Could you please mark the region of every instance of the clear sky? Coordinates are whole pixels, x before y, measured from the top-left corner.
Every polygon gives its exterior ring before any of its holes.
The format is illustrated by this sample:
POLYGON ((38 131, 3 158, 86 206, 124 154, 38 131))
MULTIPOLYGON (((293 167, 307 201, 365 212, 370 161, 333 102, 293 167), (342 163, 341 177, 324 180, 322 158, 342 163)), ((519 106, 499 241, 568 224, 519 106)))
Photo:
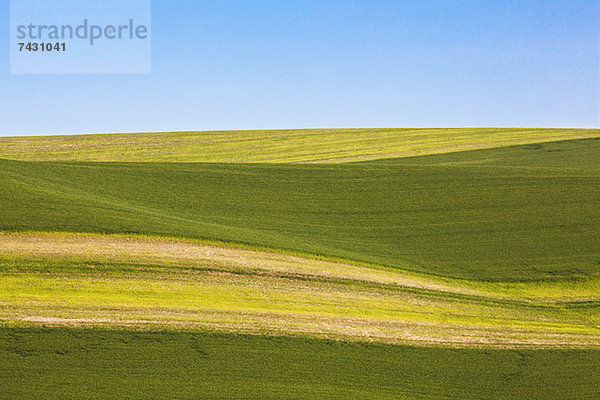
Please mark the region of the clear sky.
POLYGON ((0 37, 4 54, 0 71, 0 136, 77 133, 233 129, 344 127, 469 127, 473 126, 568 127, 600 127, 600 0, 441 0, 437 1, 327 0, 234 1, 230 0, 154 0, 152 4, 152 73, 148 75, 9 75, 9 0, 0 0, 0 37))

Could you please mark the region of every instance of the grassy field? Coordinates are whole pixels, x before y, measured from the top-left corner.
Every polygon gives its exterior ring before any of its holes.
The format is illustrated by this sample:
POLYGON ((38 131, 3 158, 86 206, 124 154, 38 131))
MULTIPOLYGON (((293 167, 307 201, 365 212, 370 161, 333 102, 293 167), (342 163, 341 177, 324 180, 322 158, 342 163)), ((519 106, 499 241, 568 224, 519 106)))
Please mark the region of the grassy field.
POLYGON ((28 326, 41 324, 98 327, 126 327, 132 329, 205 329, 262 334, 335 338, 348 341, 375 341, 388 343, 463 346, 482 345, 493 347, 600 347, 600 315, 596 312, 600 301, 600 278, 535 285, 524 283, 505 284, 453 280, 313 259, 166 239, 120 236, 56 234, 1 235, 0 250, 0 319, 15 325, 28 326))
POLYGON ((600 352, 587 350, 501 350, 453 349, 340 342, 297 338, 154 331, 140 332, 118 330, 46 329, 18 329, 0 329, 0 373, 2 388, 0 397, 8 399, 26 398, 47 399, 143 399, 149 398, 190 399, 458 399, 597 399, 600 395, 600 352))
POLYGON ((66 161, 145 161, 238 163, 259 162, 279 163, 300 162, 343 162, 444 153, 569 139, 600 137, 600 131, 596 129, 536 129, 457 128, 453 129, 341 129, 187 132, 25 137, 0 138, 0 158, 23 160, 66 161))
POLYGON ((319 165, 273 164, 123 163, 27 162, 0 160, 0 230, 15 230, 135 233, 196 238, 330 256, 443 276, 488 280, 518 280, 589 276, 600 272, 600 196, 600 139, 588 139, 543 145, 472 151, 460 153, 360 163, 319 165))
POLYGON ((337 130, 107 135, 0 139, 0 398, 211 398, 518 399, 597 399, 600 393, 600 130, 433 129, 429 130, 337 130))

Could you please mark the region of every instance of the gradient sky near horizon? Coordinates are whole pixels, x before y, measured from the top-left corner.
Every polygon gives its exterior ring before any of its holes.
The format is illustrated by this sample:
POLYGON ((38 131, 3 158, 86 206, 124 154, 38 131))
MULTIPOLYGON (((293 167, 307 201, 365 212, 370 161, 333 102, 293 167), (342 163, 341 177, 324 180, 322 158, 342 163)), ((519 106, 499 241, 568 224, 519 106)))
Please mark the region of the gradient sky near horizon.
POLYGON ((152 4, 152 73, 148 75, 10 75, 9 40, 9 1, 0 1, 0 37, 4 54, 0 68, 0 136, 116 132, 341 127, 567 127, 600 128, 600 0, 433 0, 429 1, 377 0, 282 0, 278 1, 190 0, 154 0, 152 4))

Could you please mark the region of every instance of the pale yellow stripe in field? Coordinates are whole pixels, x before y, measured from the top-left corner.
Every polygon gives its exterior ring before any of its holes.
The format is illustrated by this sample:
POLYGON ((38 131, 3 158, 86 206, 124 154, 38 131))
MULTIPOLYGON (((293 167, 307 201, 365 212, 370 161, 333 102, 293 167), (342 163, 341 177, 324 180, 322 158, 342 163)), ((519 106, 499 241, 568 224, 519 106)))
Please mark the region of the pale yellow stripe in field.
POLYGON ((247 249, 212 245, 188 240, 131 236, 58 233, 1 233, 0 252, 4 265, 0 278, 0 324, 124 327, 134 329, 205 329, 263 334, 305 335, 357 341, 373 341, 461 346, 526 347, 600 347, 600 315, 594 308, 572 311, 562 306, 566 303, 542 285, 531 290, 547 291, 542 301, 514 295, 526 293, 525 285, 501 296, 508 285, 443 279, 405 272, 247 249), (44 273, 43 263, 64 262, 65 268, 44 273), (71 272, 68 265, 79 265, 71 272))
POLYGON ((75 260, 89 260, 126 263, 145 263, 236 271, 257 272, 304 276, 326 279, 344 279, 381 284, 389 284, 444 292, 482 296, 505 299, 549 301, 579 301, 600 300, 600 277, 575 280, 528 282, 483 282, 439 277, 403 270, 347 263, 237 247, 209 244, 194 240, 130 235, 110 235, 52 232, 14 233, 0 232, 0 254, 30 257, 56 257, 75 260))
POLYGON ((135 161, 223 162, 227 163, 258 162, 278 163, 293 162, 347 162, 443 153, 563 140, 600 137, 600 129, 534 129, 498 128, 457 128, 391 129, 325 129, 291 130, 145 133, 65 136, 16 137, 0 138, 0 158, 21 160, 66 161, 135 161))
POLYGON ((192 240, 134 236, 58 233, 0 233, 0 254, 30 256, 47 256, 78 260, 91 259, 98 261, 147 263, 227 270, 251 271, 316 277, 326 279, 346 279, 376 283, 397 285, 443 291, 456 291, 476 294, 476 290, 461 288, 415 274, 410 274, 399 270, 381 269, 363 266, 278 253, 207 244, 192 240))

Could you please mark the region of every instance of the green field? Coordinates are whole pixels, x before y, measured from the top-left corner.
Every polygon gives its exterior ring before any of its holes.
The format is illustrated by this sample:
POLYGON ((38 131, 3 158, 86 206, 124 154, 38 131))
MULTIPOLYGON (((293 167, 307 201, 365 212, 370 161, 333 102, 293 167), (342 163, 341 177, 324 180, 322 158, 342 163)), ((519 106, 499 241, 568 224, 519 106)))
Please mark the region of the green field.
POLYGON ((460 399, 511 398, 596 399, 600 392, 600 130, 531 129, 389 129, 385 130, 347 130, 206 132, 73 136, 0 139, 0 398, 353 398, 460 399))
POLYGON ((584 350, 491 350, 434 348, 372 344, 360 344, 292 338, 154 331, 147 332, 65 329, 0 329, 0 375, 2 379, 2 398, 79 399, 167 398, 172 399, 467 399, 596 399, 600 396, 600 352, 584 350))
POLYGON ((347 162, 443 153, 570 139, 599 137, 598 129, 537 129, 455 128, 450 129, 339 129, 185 132, 55 136, 0 138, 0 158, 23 160, 66 161, 91 161, 200 162, 233 163, 347 162))
POLYGON ((361 163, 308 165, 290 164, 118 163, 40 162, 0 161, 0 230, 16 230, 132 233, 187 237, 318 254, 444 276, 488 280, 515 280, 592 275, 600 271, 600 196, 600 139, 589 139, 542 145, 515 147, 361 163))
POLYGON ((596 312, 600 301, 600 278, 531 283, 483 282, 442 278, 419 274, 281 254, 203 244, 195 241, 127 236, 52 234, 2 234, 0 245, 0 298, 4 300, 0 318, 16 326, 47 325, 140 329, 207 330, 336 339, 348 341, 428 345, 442 344, 457 347, 484 345, 488 347, 559 348, 564 347, 591 348, 600 346, 600 315, 596 312))

